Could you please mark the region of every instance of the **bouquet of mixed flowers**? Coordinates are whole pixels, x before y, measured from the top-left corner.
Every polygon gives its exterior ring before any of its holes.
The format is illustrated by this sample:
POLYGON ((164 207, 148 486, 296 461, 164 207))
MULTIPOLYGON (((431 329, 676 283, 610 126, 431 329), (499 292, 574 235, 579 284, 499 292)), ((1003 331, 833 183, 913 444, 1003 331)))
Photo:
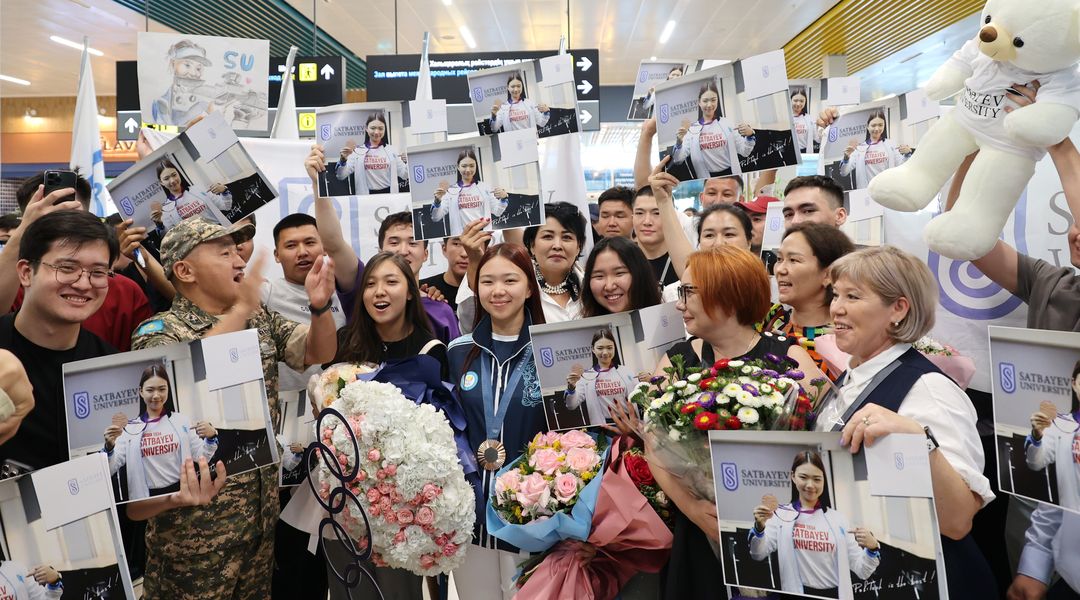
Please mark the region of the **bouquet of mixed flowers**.
POLYGON ((530 552, 542 552, 563 539, 585 540, 588 536, 600 482, 600 472, 606 452, 593 437, 579 430, 537 433, 524 454, 497 474, 487 513, 487 528, 493 536, 530 552))
MULTIPOLYGON (((407 570, 420 575, 446 574, 461 564, 472 535, 475 513, 473 489, 465 478, 453 431, 445 416, 429 403, 419 403, 406 397, 398 387, 389 383, 354 379, 361 370, 339 365, 312 382, 318 392, 335 395, 329 405, 346 419, 324 419, 319 439, 332 450, 340 469, 332 470, 323 462, 317 469, 319 495, 325 500, 331 496, 333 488, 343 486, 355 497, 370 519, 354 513, 355 503, 345 502, 343 525, 362 551, 371 546, 373 563, 407 570), (352 475, 343 481, 336 475, 352 475)), ((327 397, 315 396, 324 405, 327 397)))
POLYGON ((673 357, 665 376, 656 376, 630 393, 630 400, 642 408, 645 422, 644 438, 652 459, 666 471, 680 478, 692 493, 705 500, 715 500, 707 430, 804 430, 812 427, 828 379, 820 378, 809 382, 816 392, 813 396, 803 393, 798 382, 805 378, 794 360, 786 356, 777 356, 770 353, 763 359, 722 359, 709 366, 687 367, 681 355, 673 357))
MULTIPOLYGON (((609 450, 609 460, 602 477, 595 501, 595 510, 584 543, 576 538, 561 541, 544 554, 532 557, 522 565, 522 575, 518 578, 516 600, 545 600, 555 598, 572 598, 576 600, 611 600, 617 597, 623 586, 638 572, 657 573, 668 561, 673 534, 659 513, 650 508, 659 499, 664 499, 639 451, 625 450, 628 438, 616 438, 609 450), (650 490, 651 498, 640 493, 642 488, 650 490)), ((670 508, 663 509, 670 515, 670 508)))
POLYGON ((913 347, 938 367, 941 371, 947 375, 963 389, 967 388, 975 372, 975 364, 972 358, 961 355, 958 350, 951 346, 938 341, 927 335, 914 342, 913 347))
POLYGON ((343 389, 347 384, 357 380, 360 376, 370 374, 378 368, 374 365, 368 364, 337 363, 326 369, 321 373, 311 377, 308 384, 308 393, 311 403, 321 409, 330 407, 333 402, 338 399, 343 389))

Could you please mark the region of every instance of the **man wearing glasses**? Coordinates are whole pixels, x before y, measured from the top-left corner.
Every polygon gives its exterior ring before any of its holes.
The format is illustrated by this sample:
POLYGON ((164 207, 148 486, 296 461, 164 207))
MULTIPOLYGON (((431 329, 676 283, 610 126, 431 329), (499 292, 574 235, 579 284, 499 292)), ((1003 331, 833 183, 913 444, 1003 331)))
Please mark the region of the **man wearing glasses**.
POLYGON ((35 407, 25 418, 13 438, 0 447, 0 461, 10 460, 34 469, 57 464, 68 459, 63 402, 62 367, 64 363, 116 353, 115 348, 83 328, 82 323, 99 309, 104 302, 112 276, 109 266, 119 253, 117 242, 99 219, 85 211, 61 210, 42 216, 28 227, 19 245, 5 250, 19 253, 16 267, 19 284, 26 290, 22 306, 18 313, 0 316, 0 347, 10 351, 22 361, 33 389, 35 407))

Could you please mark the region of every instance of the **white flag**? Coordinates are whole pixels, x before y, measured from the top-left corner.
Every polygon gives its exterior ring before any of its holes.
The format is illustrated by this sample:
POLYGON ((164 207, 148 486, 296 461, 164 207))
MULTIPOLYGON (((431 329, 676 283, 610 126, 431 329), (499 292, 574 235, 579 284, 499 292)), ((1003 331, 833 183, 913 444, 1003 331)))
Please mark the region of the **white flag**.
POLYGON ((298 119, 296 108, 295 95, 292 78, 292 69, 298 48, 292 45, 282 75, 282 81, 276 116, 272 129, 270 137, 274 139, 285 139, 296 140, 300 139, 298 127, 298 119))
POLYGON ((92 213, 104 217, 117 211, 105 186, 106 182, 98 121, 98 112, 92 71, 90 65, 90 58, 84 43, 77 100, 74 119, 70 165, 72 169, 78 168, 82 176, 89 181, 92 192, 90 207, 92 213))
POLYGON ((424 36, 417 86, 414 100, 433 100, 429 62, 429 46, 430 34, 425 31, 424 36))

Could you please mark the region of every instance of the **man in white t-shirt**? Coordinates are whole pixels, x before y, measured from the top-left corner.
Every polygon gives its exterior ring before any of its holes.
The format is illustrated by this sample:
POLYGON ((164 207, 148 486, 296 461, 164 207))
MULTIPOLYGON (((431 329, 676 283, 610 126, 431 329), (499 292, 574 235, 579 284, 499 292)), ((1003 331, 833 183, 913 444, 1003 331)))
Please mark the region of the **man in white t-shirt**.
MULTIPOLYGON (((285 217, 275 225, 273 232, 275 243, 274 257, 281 266, 285 277, 267 281, 263 284, 261 296, 262 301, 268 308, 295 322, 306 323, 310 321, 309 299, 303 282, 316 261, 324 254, 323 244, 316 226, 316 218, 302 213, 295 213, 285 217)), ((280 374, 279 391, 296 391, 305 389, 310 375, 319 371, 320 365, 314 365, 301 374, 282 364, 278 365, 280 374)), ((332 296, 331 314, 338 329, 345 325, 346 317, 337 294, 332 296)))

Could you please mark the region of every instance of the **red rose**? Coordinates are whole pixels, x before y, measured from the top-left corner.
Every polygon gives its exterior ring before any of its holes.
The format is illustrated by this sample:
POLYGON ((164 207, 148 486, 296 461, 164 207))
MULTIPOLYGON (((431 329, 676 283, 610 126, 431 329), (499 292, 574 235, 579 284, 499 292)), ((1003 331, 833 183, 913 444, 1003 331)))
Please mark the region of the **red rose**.
POLYGON ((625 453, 623 457, 623 463, 627 473, 631 479, 637 486, 654 485, 656 484, 647 460, 641 455, 625 453))
POLYGON ((728 429, 736 430, 741 429, 741 422, 737 416, 731 416, 726 420, 725 424, 728 429))
POLYGON ((719 420, 716 414, 711 412, 702 412, 694 418, 693 423, 694 427, 700 430, 705 430, 716 429, 719 420))
POLYGON ((713 364, 713 369, 720 371, 727 368, 729 364, 729 359, 720 359, 713 364))

